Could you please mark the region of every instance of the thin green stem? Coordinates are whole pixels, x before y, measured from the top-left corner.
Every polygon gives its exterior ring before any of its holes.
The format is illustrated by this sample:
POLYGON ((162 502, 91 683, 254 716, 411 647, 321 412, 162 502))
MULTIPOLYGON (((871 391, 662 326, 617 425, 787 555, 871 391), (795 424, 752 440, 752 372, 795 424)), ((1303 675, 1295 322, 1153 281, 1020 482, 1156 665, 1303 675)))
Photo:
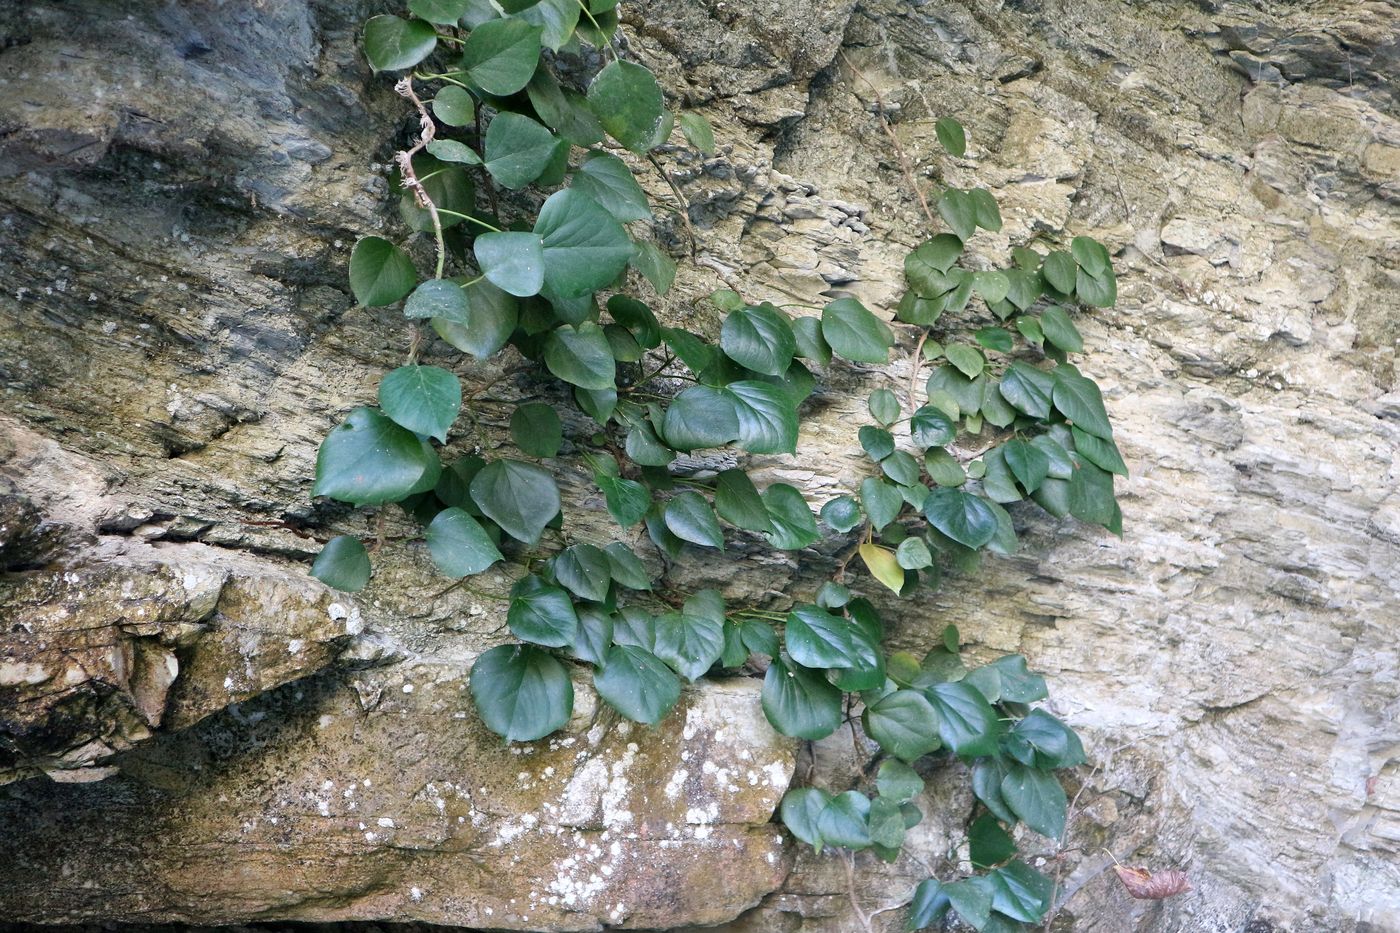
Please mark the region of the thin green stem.
POLYGON ((441 208, 437 208, 439 213, 463 219, 479 225, 490 231, 499 233, 504 232, 499 228, 494 226, 471 215, 466 214, 441 208))
POLYGON ((599 36, 603 38, 605 44, 600 49, 605 55, 610 54, 614 60, 618 60, 616 52, 612 47, 612 43, 611 38, 606 36, 605 32, 592 13, 585 0, 578 0, 579 5, 583 13, 592 25, 598 32, 599 36))

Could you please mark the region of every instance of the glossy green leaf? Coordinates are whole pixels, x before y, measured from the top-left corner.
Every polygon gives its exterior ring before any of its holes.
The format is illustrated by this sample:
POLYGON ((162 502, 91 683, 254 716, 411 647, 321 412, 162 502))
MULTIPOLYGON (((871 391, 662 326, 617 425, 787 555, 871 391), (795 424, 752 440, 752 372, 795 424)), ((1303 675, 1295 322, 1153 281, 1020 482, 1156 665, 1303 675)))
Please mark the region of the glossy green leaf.
POLYGON ((577 636, 578 620, 572 600, 562 588, 547 583, 538 576, 528 575, 517 582, 511 590, 507 613, 507 622, 512 633, 521 640, 548 647, 564 647, 572 644, 577 636))
POLYGON ((462 396, 460 382, 454 374, 442 368, 433 366, 410 365, 393 370, 384 377, 379 388, 379 403, 384 412, 398 424, 415 433, 435 437, 441 442, 446 442, 447 432, 461 408, 462 396))
POLYGON ((1040 448, 1019 439, 1013 439, 1001 447, 1005 461, 1014 476, 1029 493, 1034 492, 1047 479, 1049 468, 1049 458, 1040 448))
POLYGON ((675 451, 664 445, 660 440, 649 422, 643 421, 632 426, 625 441, 625 451, 628 457, 640 466, 664 467, 676 457, 675 451))
POLYGON ((964 156, 966 149, 966 137, 964 129, 960 122, 951 117, 942 117, 935 122, 935 134, 940 145, 950 154, 956 157, 964 156))
POLYGON ((888 326, 853 298, 841 298, 827 304, 822 312, 821 327, 823 336, 835 354, 852 361, 874 363, 887 362, 889 349, 894 343, 893 335, 888 326))
POLYGON ((1116 278, 1111 269, 1105 272, 1102 277, 1094 277, 1081 268, 1076 276, 1076 297, 1084 304, 1097 307, 1111 307, 1116 303, 1117 295, 1116 278))
POLYGON ((789 614, 786 621, 786 645, 793 660, 809 668, 847 668, 853 665, 852 624, 813 605, 800 605, 789 614))
POLYGON ((436 33, 430 24, 421 20, 407 20, 391 15, 374 16, 366 22, 364 32, 364 48, 367 59, 376 71, 399 70, 412 67, 432 53, 437 44, 436 33))
POLYGON ((725 354, 742 366, 760 373, 777 376, 784 374, 791 363, 796 349, 795 337, 787 317, 771 305, 745 306, 729 314, 724 321, 721 330, 720 345, 725 354))
POLYGON ((652 504, 652 497, 646 486, 639 482, 595 472, 594 480, 604 495, 607 508, 616 522, 624 528, 630 527, 643 519, 652 504))
POLYGON ((1112 440, 1112 431, 1098 386, 1091 380, 1081 375, 1071 367, 1061 364, 1053 372, 1054 385, 1052 399, 1055 408, 1084 432, 1106 440, 1112 440))
POLYGON ((479 156, 474 149, 456 140, 438 139, 430 142, 426 148, 428 153, 441 161, 471 165, 478 165, 482 164, 479 156))
POLYGON ((480 359, 489 358, 503 347, 516 327, 518 320, 518 303, 516 299, 487 281, 478 281, 462 289, 467 298, 469 309, 465 324, 437 316, 432 321, 434 329, 449 344, 480 359))
POLYGON ((595 688, 604 701, 626 717, 634 721, 650 724, 658 723, 679 701, 681 684, 676 674, 651 652, 643 648, 631 645, 615 645, 607 651, 604 667, 594 675, 595 688))
POLYGON ((917 461, 908 453, 904 451, 895 451, 881 462, 881 468, 887 477, 897 484, 906 487, 917 485, 920 480, 920 469, 917 461))
POLYGON ((887 426, 898 420, 901 413, 901 406, 895 394, 887 389, 878 389, 868 398, 868 407, 873 417, 883 425, 887 426))
POLYGON ((744 645, 749 651, 773 657, 777 656, 779 652, 779 641, 771 625, 758 619, 746 619, 741 626, 741 635, 744 645))
POLYGON ((1076 450, 1082 457, 1105 471, 1124 476, 1128 476, 1128 469, 1113 439, 1103 439, 1084 432, 1077 427, 1072 427, 1071 432, 1076 450))
POLYGON ((1051 305, 1042 312, 1039 320, 1045 339, 1055 346, 1067 352, 1080 352, 1083 348, 1083 339, 1063 307, 1051 305))
POLYGON ((819 853, 823 847, 824 842, 816 825, 821 813, 831 801, 831 796, 827 791, 813 787, 791 788, 784 796, 778 813, 784 825, 797 839, 810 845, 819 853))
MULTIPOLYGON (((997 865, 1013 857, 1017 850, 1015 842, 992 813, 984 813, 974 821, 969 829, 970 860, 975 867, 986 868, 997 865)), ((990 908, 990 895, 986 902, 990 908)))
MULTIPOLYGON (((548 167, 562 141, 541 124, 525 116, 507 111, 497 114, 492 120, 485 134, 485 166, 497 182, 510 189, 521 189, 537 179, 548 167)), ((531 234, 514 233, 514 237, 523 237, 531 234)))
POLYGON ((1055 378, 1050 374, 1017 360, 1011 364, 1002 376, 998 388, 1002 397, 1015 408, 1032 417, 1044 420, 1049 417, 1055 378))
POLYGON ((684 451, 722 446, 738 439, 740 426, 733 395, 707 386, 694 386, 680 393, 672 402, 665 414, 662 430, 666 440, 672 447, 684 451))
POLYGON ((575 327, 565 325, 550 332, 544 343, 544 361, 550 372, 567 383, 591 390, 602 390, 615 388, 616 366, 606 335, 601 327, 588 320, 575 327))
POLYGON ((906 833, 905 819, 899 804, 893 801, 881 798, 871 800, 866 820, 868 832, 873 846, 878 854, 887 861, 893 861, 897 858, 906 833), (894 854, 890 857, 886 857, 882 850, 888 850, 894 854))
POLYGON ((526 89, 531 104, 540 120, 574 145, 588 147, 602 141, 604 135, 602 126, 589 108, 583 96, 569 89, 562 88, 554 77, 547 69, 541 68, 532 77, 526 89))
POLYGON ((862 521, 862 511, 856 500, 849 496, 838 496, 824 504, 820 511, 820 516, 823 521, 834 530, 842 533, 850 531, 862 521))
POLYGON ((887 759, 881 763, 877 775, 876 785, 881 796, 900 802, 907 801, 921 794, 925 785, 923 780, 911 766, 897 759, 887 759))
POLYGON ((945 345, 945 356, 955 367, 969 379, 974 379, 982 373, 986 365, 986 360, 983 354, 975 348, 961 344, 945 345))
POLYGON ((726 469, 717 476, 715 492, 715 508, 721 518, 738 527, 754 532, 767 533, 774 529, 761 495, 746 472, 739 469, 726 469))
POLYGON ((972 773, 972 786, 974 794, 991 812, 1004 822, 1014 824, 1018 818, 1009 808, 1001 791, 1001 782, 1006 776, 1007 762, 998 757, 976 761, 972 773))
POLYGON ((868 478, 862 482, 860 493, 861 501, 875 531, 880 532, 895 519, 902 510, 904 505, 903 498, 896 488, 878 478, 868 478))
POLYGON ((473 246, 478 265, 488 281, 514 296, 527 297, 537 294, 544 283, 544 264, 542 239, 537 235, 529 232, 487 232, 477 236, 473 246))
POLYGON ((988 543, 996 533, 996 518, 985 500, 956 488, 939 486, 932 491, 924 504, 924 514, 934 528, 955 541, 969 548, 978 548, 988 543))
POLYGON ((651 147, 665 113, 663 95, 654 75, 647 69, 631 62, 614 60, 601 70, 591 83, 587 93, 588 102, 608 133, 627 149, 640 153, 651 147))
POLYGON ((817 828, 824 842, 832 845, 855 849, 870 847, 872 842, 868 830, 867 818, 870 810, 870 801, 866 796, 856 791, 847 791, 835 796, 818 817, 817 828))
POLYGON ((1034 767, 1045 769, 1073 767, 1085 763, 1086 758, 1080 738, 1063 722, 1041 709, 1031 711, 1012 728, 1011 735, 1023 741, 1035 750, 1034 767))
POLYGON ((1003 353, 1009 353, 1013 348, 1014 344, 1011 332, 1003 328, 997 327, 988 327, 977 330, 974 334, 974 338, 979 345, 987 349, 1003 353))
POLYGON ((635 590, 651 590, 651 580, 645 566, 632 549, 624 543, 615 541, 606 546, 604 550, 608 560, 612 579, 619 585, 635 590))
POLYGON ((948 188, 940 195, 937 202, 938 213, 948 224, 958 238, 965 242, 974 234, 977 224, 977 204, 968 192, 958 189, 948 188))
POLYGON ((919 408, 910 419, 911 434, 915 444, 921 448, 940 447, 952 442, 956 436, 957 430, 953 419, 949 418, 943 411, 932 405, 926 405, 919 408))
POLYGON ((503 557, 483 527, 463 509, 452 507, 439 512, 426 529, 425 538, 433 562, 444 575, 455 578, 473 575, 481 572, 503 557))
POLYGON ((647 198, 630 169, 621 159, 605 153, 593 152, 587 156, 574 176, 572 186, 593 198, 620 222, 650 219, 652 215, 647 198))
POLYGON ((468 0, 408 0, 408 10, 416 16, 433 23, 451 26, 455 26, 466 12, 469 5, 468 0))
POLYGON ((655 653, 688 681, 693 682, 706 673, 720 658, 724 645, 724 622, 722 617, 717 620, 712 617, 681 612, 669 612, 657 617, 655 653))
POLYGON ((1099 277, 1111 270, 1111 259, 1110 255, 1104 246, 1091 237, 1077 236, 1071 241, 1071 253, 1076 263, 1091 276, 1099 277))
POLYGON ((857 437, 862 447, 870 458, 877 463, 885 459, 894 452, 895 446, 893 435, 887 430, 869 425, 864 425, 857 431, 857 437))
POLYGON ((942 890, 948 901, 960 918, 975 929, 981 931, 987 930, 993 902, 993 888, 985 877, 976 876, 943 885, 942 890))
POLYGON ((1046 281, 1057 291, 1067 295, 1072 293, 1075 287, 1077 268, 1076 264, 1070 253, 1063 251, 1053 251, 1046 256, 1042 265, 1041 271, 1046 281))
MULTIPOLYGON (((578 0, 539 0, 526 4, 518 13, 518 17, 541 29, 541 45, 557 53, 569 42, 580 22, 581 6, 578 0)), ((509 6, 521 7, 524 0, 509 0, 509 6)))
POLYGON ((974 273, 973 281, 974 289, 989 306, 1005 300, 1010 290, 1010 281, 1004 273, 997 271, 982 271, 974 273))
POLYGON ((782 734, 794 737, 815 740, 823 738, 835 731, 841 721, 841 692, 818 673, 774 657, 766 673, 762 690, 762 707, 770 723, 782 734))
POLYGON ((378 412, 365 408, 356 408, 343 423, 331 431, 321 445, 318 453, 313 496, 326 496, 356 505, 375 505, 398 500, 416 491, 419 484, 425 482, 435 484, 440 473, 440 465, 435 453, 412 433, 378 412))
POLYGON ((912 761, 940 747, 938 715, 926 697, 918 691, 903 689, 886 695, 867 709, 864 715, 864 722, 867 733, 889 754, 904 761, 912 761))
POLYGON ((347 535, 340 535, 327 542, 313 563, 310 572, 312 576, 331 587, 346 592, 355 592, 361 589, 368 583, 371 573, 370 559, 367 552, 359 538, 347 535))
POLYGON ((573 707, 573 689, 568 674, 560 662, 541 649, 526 645, 502 645, 484 652, 476 661, 471 671, 470 684, 477 711, 489 728, 509 741, 533 741, 563 727, 571 716, 573 707))
POLYGON ((512 439, 523 452, 536 457, 551 458, 557 455, 562 444, 562 424, 553 407, 544 403, 534 402, 519 405, 512 414, 509 427, 512 439))
POLYGON ((713 510, 708 502, 695 491, 685 491, 672 498, 666 505, 664 514, 666 527, 681 540, 702 546, 724 549, 723 533, 713 510))
POLYGON ((629 645, 642 648, 649 652, 653 651, 655 643, 655 619, 648 613, 635 607, 623 607, 614 622, 614 643, 620 645, 629 645))
POLYGON ((613 643, 614 627, 614 615, 600 607, 586 606, 578 608, 579 630, 572 646, 572 656, 579 660, 594 664, 603 664, 607 651, 613 643))
POLYGON ((446 125, 456 127, 464 126, 474 121, 476 114, 474 100, 467 91, 454 85, 450 85, 438 90, 432 101, 432 109, 435 116, 446 125))
POLYGON ((552 476, 545 470, 535 465, 512 460, 496 460, 483 467, 471 481, 470 490, 473 499, 485 515, 500 526, 510 536, 530 545, 537 543, 543 530, 560 510, 560 498, 558 488, 552 476))
POLYGON ((1049 909, 1054 890, 1054 882, 1048 877, 1020 861, 1014 861, 986 875, 993 893, 992 908, 1014 920, 1026 923, 1038 923, 1049 909))
POLYGON ((461 286, 453 282, 440 279, 432 279, 422 283, 409 296, 404 305, 404 316, 411 319, 439 318, 461 324, 469 319, 470 309, 467 294, 461 286))
POLYGON ((596 546, 588 543, 579 543, 563 549, 554 560, 553 570, 556 581, 579 598, 601 603, 607 599, 611 583, 611 564, 605 552, 596 546))
POLYGON ((797 550, 814 544, 820 537, 815 518, 800 491, 790 485, 782 483, 772 483, 763 491, 762 496, 775 530, 765 535, 771 546, 781 550, 797 550))
POLYGON ((796 403, 779 386, 751 380, 741 380, 729 384, 721 391, 729 401, 738 423, 737 444, 744 449, 755 454, 795 453, 799 426, 796 403))
POLYGON ((959 682, 936 683, 928 688, 925 695, 938 713, 938 725, 940 737, 945 744, 960 756, 973 757, 995 754, 1001 727, 996 711, 973 686, 959 682))
POLYGON ((950 902, 940 882, 934 878, 929 878, 919 884, 914 893, 906 928, 911 931, 922 930, 933 926, 943 920, 950 906, 950 902))
POLYGON ((390 242, 379 237, 367 236, 357 241, 351 255, 349 277, 352 291, 357 302, 367 307, 374 307, 392 304, 405 297, 417 285, 417 272, 407 254, 390 242))
POLYGON ((537 68, 541 47, 541 30, 523 19, 507 17, 483 23, 472 30, 462 47, 461 68, 467 72, 471 81, 490 94, 508 96, 525 88, 537 68))
POLYGON ((543 238, 546 287, 559 297, 573 297, 588 294, 613 282, 624 269, 633 252, 632 242, 622 227, 597 201, 580 191, 570 188, 555 193, 545 200, 533 230, 543 238))

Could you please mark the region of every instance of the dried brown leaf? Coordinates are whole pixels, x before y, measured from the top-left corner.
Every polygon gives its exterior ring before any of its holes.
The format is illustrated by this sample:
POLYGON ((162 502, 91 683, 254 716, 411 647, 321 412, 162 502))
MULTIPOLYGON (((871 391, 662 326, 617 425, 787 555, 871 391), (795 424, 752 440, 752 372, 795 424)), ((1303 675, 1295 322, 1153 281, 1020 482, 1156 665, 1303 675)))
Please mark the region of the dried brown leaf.
POLYGON ((1176 870, 1167 870, 1154 874, 1144 867, 1127 867, 1119 865, 1113 868, 1130 896, 1139 899, 1161 899, 1191 891, 1192 887, 1186 874, 1176 870))

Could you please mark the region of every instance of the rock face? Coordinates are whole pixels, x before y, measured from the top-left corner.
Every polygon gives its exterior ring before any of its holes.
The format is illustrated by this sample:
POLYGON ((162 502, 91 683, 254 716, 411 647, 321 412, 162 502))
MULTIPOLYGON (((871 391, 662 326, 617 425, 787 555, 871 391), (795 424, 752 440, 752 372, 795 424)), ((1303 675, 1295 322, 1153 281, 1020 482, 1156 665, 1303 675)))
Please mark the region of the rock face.
MULTIPOLYGON (((929 819, 900 863, 802 854, 768 819, 795 769, 795 749, 765 727, 749 681, 699 685, 661 728, 629 730, 585 701, 564 735, 512 752, 481 729, 462 689, 471 658, 498 641, 500 576, 448 593, 415 548, 387 549, 374 582, 353 604, 301 576, 317 535, 368 530, 366 516, 308 500, 318 439, 402 354, 396 312, 354 309, 342 273, 354 237, 392 225, 381 172, 404 116, 399 100, 357 60, 352 33, 371 5, 339 0, 175 5, 40 1, 0 9, 0 781, 0 918, 35 923, 396 920, 489 929, 680 928, 711 923, 730 933, 896 929, 916 881, 957 871, 970 799, 955 768, 930 774, 929 819)), ((1007 226, 972 243, 989 264, 1008 244, 1088 233, 1110 244, 1121 277, 1119 308, 1082 317, 1084 368, 1101 382, 1133 477, 1123 486, 1124 540, 1018 512, 1028 545, 916 604, 887 606, 896 647, 925 648, 951 620, 982 655, 1024 651, 1089 744, 1067 847, 1024 840, 1059 880, 1057 931, 1400 931, 1400 396, 1396 389, 1400 312, 1400 10, 1392 4, 1062 0, 649 2, 629 11, 628 49, 719 128, 719 157, 668 156, 700 237, 664 312, 706 327, 696 296, 726 285, 750 297, 808 303, 841 289, 886 309, 898 294, 900 258, 927 230, 875 112, 881 104, 920 178, 993 189, 1007 226), (1196 890, 1162 903, 1133 901, 1117 886, 1106 850, 1125 862, 1187 871, 1196 890), (939 157, 932 123, 951 113, 971 129, 966 159, 939 157)), ((818 501, 859 481, 863 463, 850 427, 884 373, 833 370, 804 422, 799 456, 759 464, 818 501)), ((811 588, 786 559, 737 547, 728 560, 685 559, 674 580, 776 607, 811 588)), ((436 346, 427 352, 477 389, 478 442, 503 445, 510 401, 549 392, 515 359, 480 367, 436 346)), ((601 543, 614 533, 580 476, 564 475, 571 532, 601 543)), ((836 787, 849 777, 849 733, 814 749, 814 774, 836 787)), ((685 231, 665 219, 657 237, 683 253, 685 231)))

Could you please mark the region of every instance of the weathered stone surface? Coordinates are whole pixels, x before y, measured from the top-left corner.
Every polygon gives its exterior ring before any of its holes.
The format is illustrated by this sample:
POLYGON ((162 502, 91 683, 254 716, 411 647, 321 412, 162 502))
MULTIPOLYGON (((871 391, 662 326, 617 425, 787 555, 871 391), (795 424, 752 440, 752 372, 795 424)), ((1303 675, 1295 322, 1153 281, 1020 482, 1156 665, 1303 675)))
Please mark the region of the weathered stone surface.
MULTIPOLYGON (((1111 245, 1120 271, 1120 308, 1083 317, 1084 368, 1102 382, 1129 466, 1123 541, 1018 511, 1028 547, 916 605, 889 605, 897 647, 923 648, 952 620, 985 656, 1019 649, 1050 674, 1056 708, 1085 732, 1091 750, 1066 851, 1026 839, 1061 881, 1056 930, 1351 933, 1400 929, 1400 583, 1399 444, 1400 239, 1396 63, 1400 13, 1394 5, 1082 0, 681 4, 657 0, 630 6, 627 47, 719 127, 719 156, 668 155, 701 236, 665 312, 698 328, 712 323, 693 298, 723 284, 754 298, 810 303, 844 289, 883 309, 897 296, 902 250, 924 236, 919 210, 879 124, 874 87, 919 177, 994 190, 1007 227, 972 243, 979 262, 996 262, 1006 243, 1090 233, 1111 245), (1122 860, 1187 870, 1196 891, 1160 904, 1133 901, 1117 886, 1105 848, 1122 860), (971 130, 967 159, 939 156, 932 121, 955 113, 971 130)), ((364 533, 367 519, 306 498, 321 434, 402 356, 396 313, 353 309, 341 273, 353 237, 388 225, 381 164, 403 108, 356 60, 351 33, 365 11, 352 2, 199 5, 129 4, 122 18, 92 1, 11 5, 0 12, 0 367, 3 471, 50 532, 10 565, 29 575, 93 564, 117 541, 220 546, 270 577, 294 572, 316 546, 279 524, 364 533)), ((514 764, 480 734, 460 693, 462 673, 499 624, 492 599, 443 588, 413 548, 388 551, 359 606, 370 628, 347 654, 388 666, 286 687, 120 756, 121 774, 85 787, 16 783, 6 791, 1 878, 22 878, 24 918, 52 922, 154 915, 197 922, 368 917, 492 927, 583 929, 623 903, 632 926, 716 923, 762 897, 728 932, 861 930, 841 860, 791 855, 764 825, 778 792, 750 798, 699 843, 663 800, 679 719, 656 735, 607 733, 591 761, 619 762, 631 740, 654 788, 626 808, 673 823, 656 845, 621 837, 628 893, 571 913, 547 902, 560 842, 520 872, 491 863, 490 838, 529 807, 514 764), (374 809, 411 833, 369 844, 342 810, 319 816, 320 783, 373 776, 374 809), (482 834, 443 825, 424 790, 457 770, 487 776, 482 834), (476 915, 491 903, 528 921, 476 915), (375 700, 405 717, 394 734, 375 700)), ((864 467, 852 430, 871 388, 911 376, 903 361, 888 371, 837 368, 810 407, 798 458, 761 458, 761 473, 802 486, 814 503, 851 486, 864 467)), ((956 871, 968 802, 955 770, 931 773, 930 819, 904 862, 855 861, 856 901, 875 929, 893 930, 917 879, 956 871)), ((673 580, 776 606, 811 589, 789 559, 736 545, 724 561, 683 561, 673 580)), ((503 444, 509 402, 544 392, 515 358, 481 367, 431 346, 427 357, 465 377, 484 444, 503 444)), ((844 731, 817 748, 817 778, 845 786, 851 737, 844 731)), ((572 508, 571 533, 602 542, 612 533, 605 518, 572 508)), ((570 502, 599 506, 581 477, 563 476, 570 502)), ((657 237, 681 253, 686 232, 667 216, 657 237)), ((736 761, 729 735, 705 754, 736 761)), ((787 760, 770 735, 752 753, 787 760)), ((499 593, 508 580, 489 574, 481 592, 499 593)))

